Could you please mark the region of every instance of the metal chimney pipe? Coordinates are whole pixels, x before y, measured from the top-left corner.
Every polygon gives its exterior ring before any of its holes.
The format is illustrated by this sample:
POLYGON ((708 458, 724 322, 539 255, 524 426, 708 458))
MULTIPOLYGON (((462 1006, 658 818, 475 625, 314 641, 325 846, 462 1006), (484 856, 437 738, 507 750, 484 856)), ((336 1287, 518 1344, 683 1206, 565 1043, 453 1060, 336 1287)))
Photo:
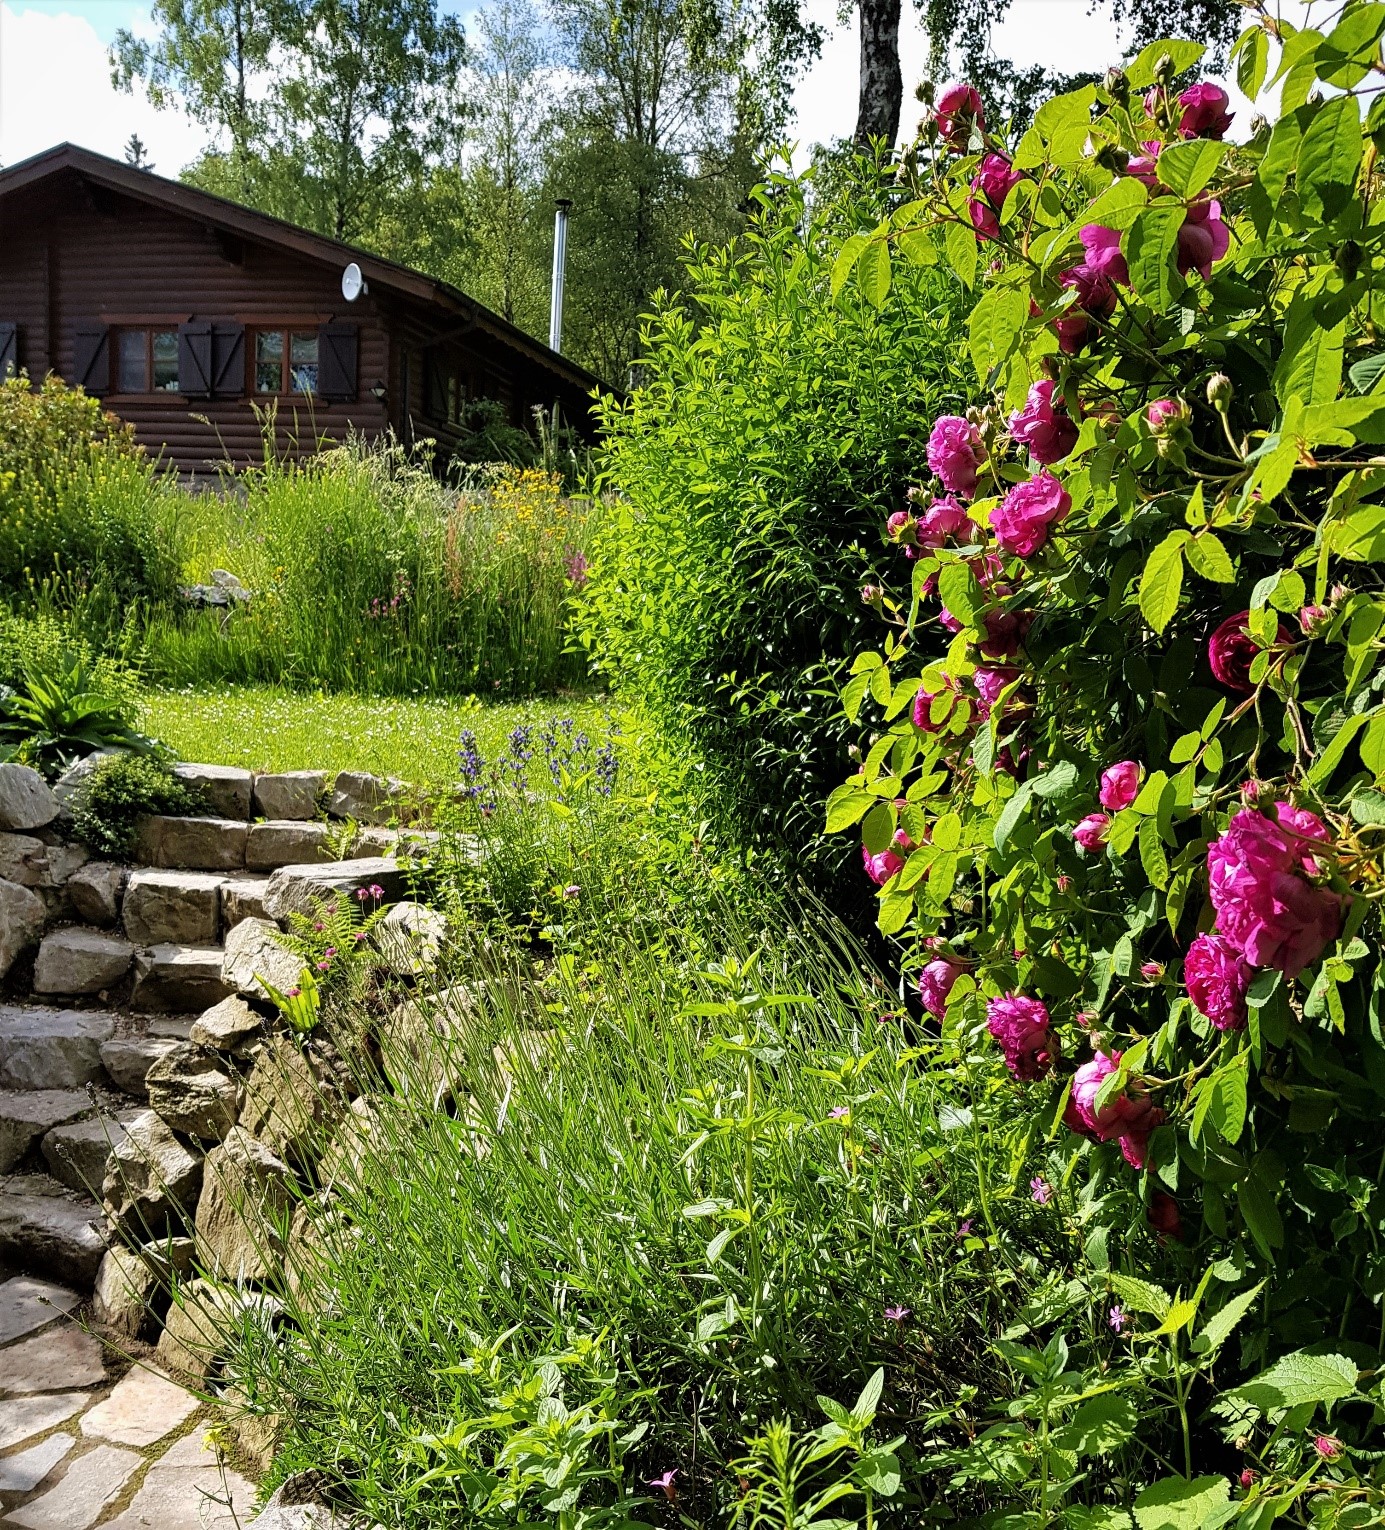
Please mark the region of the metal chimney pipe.
POLYGON ((568 212, 572 204, 569 198, 557 198, 555 205, 555 216, 551 295, 549 347, 556 352, 561 352, 568 212))

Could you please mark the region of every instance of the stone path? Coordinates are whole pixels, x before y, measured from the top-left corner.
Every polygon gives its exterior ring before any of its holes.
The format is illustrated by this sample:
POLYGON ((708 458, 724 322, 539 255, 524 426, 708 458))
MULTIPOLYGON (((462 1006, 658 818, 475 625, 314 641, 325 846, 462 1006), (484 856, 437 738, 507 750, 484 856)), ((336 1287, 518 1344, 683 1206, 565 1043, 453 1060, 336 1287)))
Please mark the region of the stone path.
POLYGON ((171 1380, 141 1365, 130 1367, 75 1321, 83 1299, 71 1289, 28 1276, 16 1276, 0 1282, 0 1527, 42 1530, 236 1530, 251 1523, 254 1488, 246 1478, 223 1466, 204 1438, 205 1420, 199 1399, 171 1380))

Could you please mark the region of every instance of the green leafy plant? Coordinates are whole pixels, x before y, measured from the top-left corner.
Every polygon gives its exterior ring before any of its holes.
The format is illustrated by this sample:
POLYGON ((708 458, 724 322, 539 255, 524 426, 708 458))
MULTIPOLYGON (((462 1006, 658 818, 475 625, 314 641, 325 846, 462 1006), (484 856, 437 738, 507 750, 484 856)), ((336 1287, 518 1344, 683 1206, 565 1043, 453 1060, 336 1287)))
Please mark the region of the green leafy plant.
POLYGON ((0 687, 0 748, 54 777, 76 758, 100 750, 120 749, 140 754, 153 754, 161 746, 132 727, 126 699, 103 690, 98 672, 80 657, 72 657, 66 664, 46 670, 35 667, 27 670, 20 688, 0 687))
POLYGON ((151 757, 121 753, 102 760, 72 798, 73 823, 78 836, 99 855, 119 860, 129 858, 139 820, 146 815, 192 816, 207 810, 203 794, 177 777, 165 762, 151 757))

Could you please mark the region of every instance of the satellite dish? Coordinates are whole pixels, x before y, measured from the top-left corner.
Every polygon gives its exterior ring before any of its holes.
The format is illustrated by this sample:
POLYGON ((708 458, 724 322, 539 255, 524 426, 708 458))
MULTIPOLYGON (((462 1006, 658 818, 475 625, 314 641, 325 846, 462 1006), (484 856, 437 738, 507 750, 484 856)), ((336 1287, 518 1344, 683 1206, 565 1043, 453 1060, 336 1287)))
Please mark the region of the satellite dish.
POLYGON ((344 269, 341 282, 341 290, 346 301, 353 302, 360 296, 368 291, 368 286, 357 263, 351 262, 344 269))

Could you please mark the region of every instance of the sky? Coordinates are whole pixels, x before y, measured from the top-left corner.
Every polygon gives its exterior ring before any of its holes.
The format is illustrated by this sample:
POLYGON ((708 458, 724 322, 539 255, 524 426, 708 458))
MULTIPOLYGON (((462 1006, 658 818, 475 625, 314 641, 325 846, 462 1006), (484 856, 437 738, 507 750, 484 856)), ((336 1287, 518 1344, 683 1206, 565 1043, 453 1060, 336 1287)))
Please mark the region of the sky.
MULTIPOLYGON (((120 27, 147 34, 153 31, 148 7, 135 0, 0 0, 0 166, 12 164, 66 139, 118 158, 131 133, 139 133, 158 172, 173 175, 197 156, 207 139, 203 129, 178 112, 156 110, 142 93, 123 95, 111 86, 105 50, 120 27)), ((1040 63, 1069 72, 1103 68, 1120 56, 1120 37, 1105 14, 1088 15, 1089 0, 1015 0, 995 39, 996 52, 1027 64, 1040 63)), ((797 136, 803 144, 851 133, 855 121, 858 54, 854 24, 837 25, 837 0, 807 0, 810 12, 830 33, 824 51, 796 88, 797 136)), ((906 5, 900 41, 907 95, 902 130, 910 134, 919 115, 911 87, 923 74, 926 46, 913 5, 906 5)), ((1241 100, 1241 123, 1249 118, 1248 104, 1241 100)), ((468 7, 447 6, 465 16, 468 7)))

